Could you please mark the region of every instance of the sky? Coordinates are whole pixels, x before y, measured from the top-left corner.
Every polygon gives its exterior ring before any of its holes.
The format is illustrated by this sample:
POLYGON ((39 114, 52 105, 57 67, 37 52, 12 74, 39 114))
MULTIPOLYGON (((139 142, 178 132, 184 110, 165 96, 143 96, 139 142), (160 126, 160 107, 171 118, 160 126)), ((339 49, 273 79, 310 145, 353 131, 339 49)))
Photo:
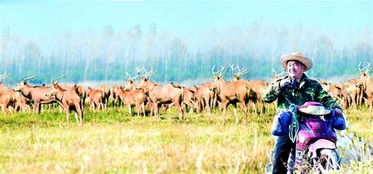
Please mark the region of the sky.
POLYGON ((0 28, 4 33, 4 30, 9 30, 13 33, 29 36, 51 35, 67 31, 77 32, 84 30, 91 30, 102 31, 102 29, 109 25, 116 29, 127 29, 139 24, 144 28, 146 28, 154 24, 159 29, 172 32, 191 32, 205 30, 211 28, 224 28, 232 26, 247 26, 256 22, 263 22, 275 26, 285 26, 302 25, 307 27, 318 28, 322 30, 334 30, 343 31, 359 29, 373 29, 373 1, 332 0, 306 1, 294 0, 260 1, 222 0, 218 1, 208 0, 195 1, 197 0, 138 0, 80 0, 76 1, 70 0, 0 0, 0 28))

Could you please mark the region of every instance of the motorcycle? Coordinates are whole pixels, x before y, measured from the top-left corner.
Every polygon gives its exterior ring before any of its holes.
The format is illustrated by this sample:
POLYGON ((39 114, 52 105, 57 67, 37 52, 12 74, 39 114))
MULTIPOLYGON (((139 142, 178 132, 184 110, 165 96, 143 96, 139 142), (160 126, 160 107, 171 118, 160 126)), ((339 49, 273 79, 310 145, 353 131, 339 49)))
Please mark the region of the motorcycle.
MULTIPOLYGON (((335 111, 324 107, 321 103, 315 102, 307 102, 301 106, 296 106, 294 105, 290 106, 289 111, 288 118, 280 118, 283 120, 278 122, 284 125, 277 125, 273 127, 277 128, 282 127, 281 130, 282 130, 281 134, 288 133, 289 137, 296 144, 295 153, 295 157, 290 156, 288 163, 289 171, 298 171, 301 173, 310 173, 311 171, 324 173, 326 171, 335 170, 339 170, 340 166, 340 157, 336 146, 337 136, 334 129, 342 130, 346 128, 346 122, 343 115, 337 115, 335 111)), ((280 131, 272 129, 272 133, 278 136, 279 132, 280 131)), ((269 166, 267 167, 266 172, 267 174, 269 166)), ((287 117, 285 113, 283 117, 287 117)))

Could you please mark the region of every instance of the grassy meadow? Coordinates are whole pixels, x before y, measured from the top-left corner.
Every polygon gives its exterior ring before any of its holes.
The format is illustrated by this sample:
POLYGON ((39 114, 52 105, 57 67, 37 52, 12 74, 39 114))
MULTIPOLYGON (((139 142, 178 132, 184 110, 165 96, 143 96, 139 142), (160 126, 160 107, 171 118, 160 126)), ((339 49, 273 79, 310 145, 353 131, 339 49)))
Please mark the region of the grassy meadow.
MULTIPOLYGON (((224 125, 222 121, 223 117, 219 111, 215 111, 211 114, 207 113, 187 113, 185 120, 177 120, 177 110, 163 111, 161 119, 141 116, 129 116, 127 110, 123 108, 109 108, 108 110, 94 113, 86 110, 83 128, 78 127, 72 113, 69 125, 64 114, 57 109, 47 110, 40 114, 24 113, 17 113, 9 115, 0 115, 0 173, 264 173, 264 169, 269 160, 269 154, 274 144, 270 131, 274 111, 272 110, 260 116, 250 112, 248 124, 236 124, 233 115, 233 110, 229 112, 229 119, 224 125)), ((365 109, 346 111, 349 127, 347 131, 353 133, 371 143, 373 142, 372 113, 365 109)), ((359 162, 353 162, 349 165, 344 165, 340 173, 368 173, 373 170, 373 159, 369 158, 359 162)))

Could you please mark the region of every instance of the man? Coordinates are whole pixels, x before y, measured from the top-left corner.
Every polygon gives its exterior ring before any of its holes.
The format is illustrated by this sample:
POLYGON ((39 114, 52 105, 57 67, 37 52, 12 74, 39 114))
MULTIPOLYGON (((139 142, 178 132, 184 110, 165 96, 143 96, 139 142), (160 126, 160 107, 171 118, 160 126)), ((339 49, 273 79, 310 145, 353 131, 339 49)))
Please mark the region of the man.
MULTIPOLYGON (((340 107, 322 87, 320 83, 315 80, 308 78, 304 73, 312 68, 313 64, 311 60, 307 58, 300 52, 295 52, 281 57, 281 64, 287 74, 285 78, 275 81, 267 90, 262 101, 270 103, 277 99, 277 110, 276 117, 288 114, 287 110, 291 104, 302 105, 308 101, 314 101, 322 103, 325 106, 335 110, 337 114, 342 114, 340 107)), ((273 173, 279 173, 283 174, 287 172, 287 163, 291 150, 295 156, 295 143, 292 142, 287 133, 286 135, 278 136, 277 139, 274 150, 273 163, 273 173)))

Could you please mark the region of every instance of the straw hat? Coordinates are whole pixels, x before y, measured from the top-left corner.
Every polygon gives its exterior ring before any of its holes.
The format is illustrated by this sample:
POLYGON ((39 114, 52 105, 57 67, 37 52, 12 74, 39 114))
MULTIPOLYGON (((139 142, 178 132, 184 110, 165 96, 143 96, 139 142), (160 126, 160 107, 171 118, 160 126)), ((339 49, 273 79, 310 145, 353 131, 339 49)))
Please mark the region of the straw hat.
POLYGON ((298 51, 298 52, 293 53, 281 56, 281 64, 284 69, 288 68, 287 67, 287 62, 293 60, 299 61, 300 62, 306 66, 305 72, 306 71, 310 70, 313 66, 313 65, 312 61, 308 58, 304 57, 303 53, 298 51))
POLYGON ((331 110, 325 108, 321 103, 315 102, 305 102, 303 105, 298 107, 298 110, 301 112, 306 114, 319 116, 326 115, 330 114, 331 110))

